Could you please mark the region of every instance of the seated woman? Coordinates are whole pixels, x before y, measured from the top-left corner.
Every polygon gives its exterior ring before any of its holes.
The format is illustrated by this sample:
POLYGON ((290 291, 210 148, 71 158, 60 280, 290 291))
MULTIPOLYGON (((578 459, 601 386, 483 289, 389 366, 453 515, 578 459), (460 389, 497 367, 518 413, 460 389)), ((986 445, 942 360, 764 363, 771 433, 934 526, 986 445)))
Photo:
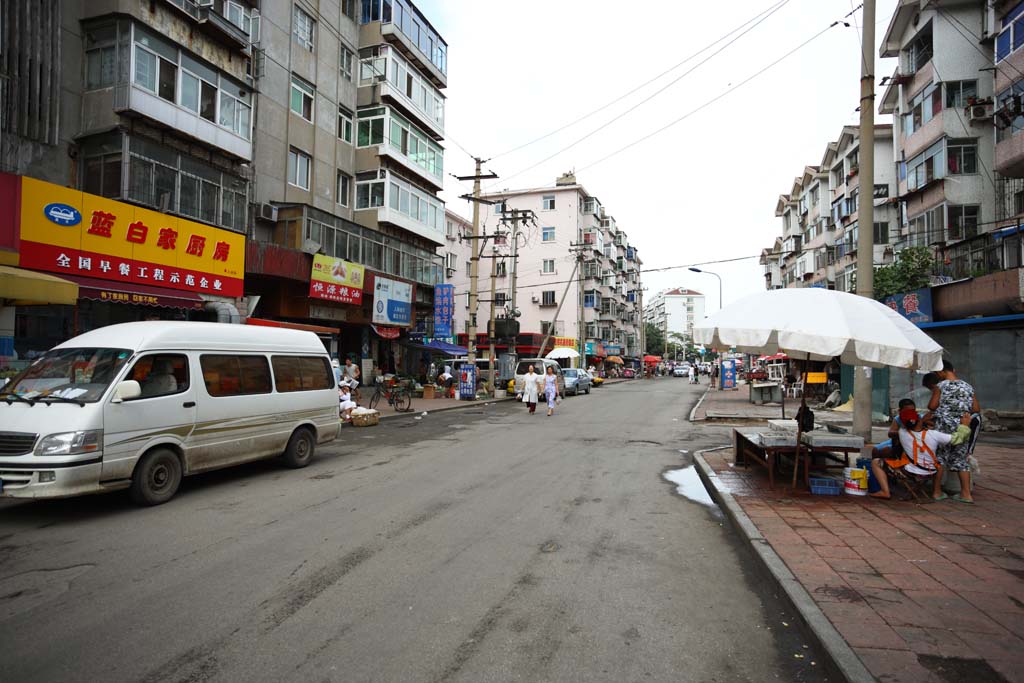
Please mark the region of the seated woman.
POLYGON ((912 399, 904 398, 899 401, 898 406, 898 413, 893 419, 888 430, 888 439, 877 444, 872 450, 872 459, 881 458, 885 458, 898 459, 903 453, 898 437, 899 430, 902 424, 899 413, 908 407, 916 409, 915 403, 912 399))
POLYGON ((357 407, 357 403, 352 399, 351 390, 348 385, 342 385, 339 390, 339 411, 342 420, 347 421, 351 420, 351 411, 357 407))
POLYGON ((951 435, 927 429, 925 423, 914 406, 910 405, 903 408, 899 414, 900 425, 897 436, 903 451, 898 458, 876 458, 872 460, 871 467, 881 491, 869 494, 873 497, 887 499, 891 497, 888 479, 883 465, 883 461, 892 469, 901 469, 914 475, 925 476, 934 475, 932 497, 936 500, 941 500, 947 497, 941 490, 942 476, 942 467, 935 457, 935 451, 940 446, 952 443, 961 443, 970 437, 970 414, 965 413, 961 421, 962 428, 958 429, 955 434, 951 435))

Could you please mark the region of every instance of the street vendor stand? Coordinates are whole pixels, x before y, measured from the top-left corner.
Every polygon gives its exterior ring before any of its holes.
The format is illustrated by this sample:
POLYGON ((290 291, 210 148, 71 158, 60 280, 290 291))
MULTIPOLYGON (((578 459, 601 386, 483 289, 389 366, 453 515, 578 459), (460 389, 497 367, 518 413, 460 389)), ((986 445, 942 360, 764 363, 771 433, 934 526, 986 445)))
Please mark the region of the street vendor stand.
MULTIPOLYGON (((803 373, 807 372, 808 361, 828 361, 836 358, 847 365, 875 367, 888 366, 928 371, 940 369, 942 364, 942 347, 897 312, 872 299, 838 291, 816 288, 795 288, 769 291, 749 296, 720 310, 694 328, 695 342, 714 348, 733 348, 740 352, 769 354, 784 353, 803 362, 803 373)), ((805 397, 801 395, 801 408, 797 418, 792 485, 795 489, 800 464, 804 464, 805 482, 819 446, 812 442, 824 439, 804 439, 804 422, 798 416, 809 413, 805 397)), ((765 456, 770 475, 781 451, 776 450, 765 456)), ((851 446, 840 448, 829 446, 827 452, 841 452, 846 456, 855 449, 851 446)), ((751 444, 743 443, 743 457, 757 453, 751 444)))

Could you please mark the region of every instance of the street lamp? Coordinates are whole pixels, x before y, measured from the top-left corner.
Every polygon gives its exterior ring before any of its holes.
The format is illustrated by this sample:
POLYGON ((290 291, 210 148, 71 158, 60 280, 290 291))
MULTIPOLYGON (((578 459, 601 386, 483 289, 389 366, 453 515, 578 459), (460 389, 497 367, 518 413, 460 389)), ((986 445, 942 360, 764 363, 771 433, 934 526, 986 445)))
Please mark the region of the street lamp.
POLYGON ((718 279, 719 283, 719 311, 722 307, 722 279, 718 274, 695 267, 691 267, 688 269, 692 272, 714 275, 718 279))

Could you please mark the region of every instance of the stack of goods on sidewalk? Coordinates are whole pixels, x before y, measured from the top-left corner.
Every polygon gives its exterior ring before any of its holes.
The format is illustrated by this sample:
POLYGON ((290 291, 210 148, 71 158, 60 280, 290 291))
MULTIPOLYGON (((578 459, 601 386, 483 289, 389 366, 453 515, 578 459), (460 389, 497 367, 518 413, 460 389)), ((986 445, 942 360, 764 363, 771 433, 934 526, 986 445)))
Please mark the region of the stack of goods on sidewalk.
POLYGON ((352 411, 351 416, 351 421, 354 427, 367 427, 379 424, 380 414, 377 410, 359 407, 352 411))

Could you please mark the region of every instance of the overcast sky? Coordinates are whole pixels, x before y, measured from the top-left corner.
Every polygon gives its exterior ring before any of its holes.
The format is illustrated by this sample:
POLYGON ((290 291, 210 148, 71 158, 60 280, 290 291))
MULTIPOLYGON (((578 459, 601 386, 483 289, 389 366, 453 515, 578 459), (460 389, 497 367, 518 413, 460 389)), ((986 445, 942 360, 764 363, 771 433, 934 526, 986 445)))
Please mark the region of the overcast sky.
MULTIPOLYGON (((446 172, 471 175, 473 162, 458 146, 492 161, 486 166, 501 176, 494 189, 533 187, 552 183, 560 173, 575 169, 579 180, 611 213, 639 251, 645 269, 701 263, 724 278, 724 303, 764 289, 763 271, 756 258, 725 264, 707 262, 759 254, 781 230, 774 213, 778 194, 786 193, 805 165, 817 165, 844 125, 858 123, 859 35, 856 28, 835 27, 767 72, 660 134, 592 167, 588 166, 720 95, 851 11, 859 3, 848 0, 793 0, 714 57, 652 99, 569 150, 525 173, 519 173, 601 126, 679 76, 726 43, 719 44, 617 104, 553 136, 509 155, 501 153, 552 131, 626 93, 772 7, 779 0, 755 0, 628 3, 610 0, 517 0, 510 2, 471 0, 420 0, 419 6, 449 44, 446 126, 446 172)), ((649 292, 680 285, 706 293, 709 314, 718 308, 717 280, 682 269, 642 275, 649 292)), ((445 198, 452 210, 470 217, 471 207, 457 196, 472 189, 448 177, 445 198)), ((878 0, 876 38, 880 42, 897 0, 878 0)), ((895 69, 894 60, 876 60, 876 82, 895 69)), ((860 10, 852 18, 860 26, 860 10)))

